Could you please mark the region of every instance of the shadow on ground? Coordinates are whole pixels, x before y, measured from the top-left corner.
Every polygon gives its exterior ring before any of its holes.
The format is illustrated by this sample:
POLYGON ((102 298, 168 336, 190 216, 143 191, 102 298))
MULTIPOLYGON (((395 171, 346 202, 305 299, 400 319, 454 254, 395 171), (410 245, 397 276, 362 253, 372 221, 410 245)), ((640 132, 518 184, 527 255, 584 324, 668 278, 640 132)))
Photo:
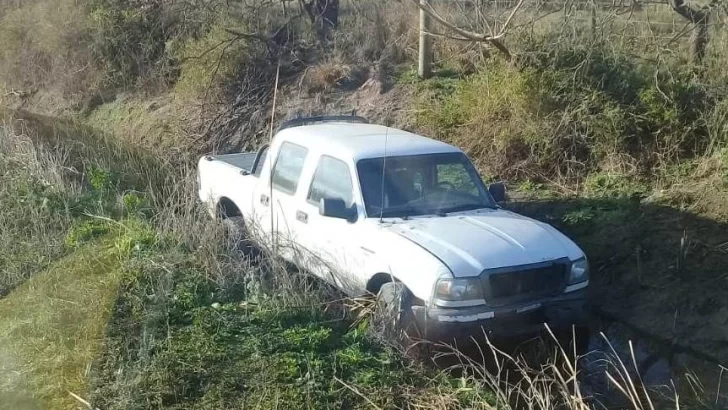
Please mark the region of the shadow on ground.
POLYGON ((590 290, 594 309, 590 349, 603 351, 611 349, 599 332, 604 333, 620 354, 626 354, 632 341, 639 370, 647 384, 669 384, 672 379, 678 384, 687 371, 695 372, 708 389, 719 382, 720 365, 728 364, 728 261, 728 223, 656 203, 647 203, 631 198, 576 199, 526 200, 510 203, 505 207, 522 214, 549 223, 565 233, 584 249, 589 258, 592 269, 590 290))
MULTIPOLYGON (((592 269, 590 290, 593 308, 589 354, 580 361, 579 368, 582 391, 604 405, 630 405, 608 380, 605 371, 613 372, 614 357, 618 357, 627 365, 630 375, 671 398, 673 387, 684 396, 709 396, 718 403, 728 403, 728 397, 720 391, 721 365, 728 365, 728 300, 724 296, 728 290, 728 224, 662 204, 648 203, 633 198, 560 198, 554 199, 519 200, 506 204, 506 208, 552 225, 565 233, 582 247, 588 255, 592 269)), ((542 336, 527 340, 493 341, 508 355, 521 357, 535 370, 554 360, 555 345, 545 331, 542 336)), ((436 361, 436 365, 459 374, 464 363, 482 367, 492 373, 498 370, 483 340, 462 342, 456 347, 465 357, 446 354, 436 361)), ((517 370, 512 372, 509 383, 520 383, 517 370)))

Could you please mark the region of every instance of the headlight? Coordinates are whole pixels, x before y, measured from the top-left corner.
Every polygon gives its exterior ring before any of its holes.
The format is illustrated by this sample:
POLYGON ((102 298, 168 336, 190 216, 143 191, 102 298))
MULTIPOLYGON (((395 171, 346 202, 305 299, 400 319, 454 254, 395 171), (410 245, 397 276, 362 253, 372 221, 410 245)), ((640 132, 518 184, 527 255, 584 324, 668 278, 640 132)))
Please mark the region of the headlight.
POLYGON ((588 262, 585 257, 572 262, 570 274, 568 284, 574 284, 583 282, 589 280, 589 267, 588 262))
POLYGON ((477 305, 485 303, 479 278, 471 278, 469 279, 442 279, 437 282, 435 290, 435 303, 441 306, 448 307, 471 306, 477 305))

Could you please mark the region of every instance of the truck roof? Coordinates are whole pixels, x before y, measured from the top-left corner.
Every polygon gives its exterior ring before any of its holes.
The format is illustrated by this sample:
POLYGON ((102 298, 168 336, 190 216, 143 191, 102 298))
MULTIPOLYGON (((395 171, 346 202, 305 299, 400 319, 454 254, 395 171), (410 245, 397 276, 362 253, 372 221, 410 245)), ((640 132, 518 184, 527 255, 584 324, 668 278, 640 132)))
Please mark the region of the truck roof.
POLYGON ((456 147, 446 143, 405 131, 380 125, 343 122, 329 122, 325 123, 301 126, 281 130, 276 137, 307 147, 317 146, 327 152, 356 160, 368 158, 376 158, 383 157, 385 153, 385 138, 387 156, 415 155, 437 153, 463 152, 456 147))

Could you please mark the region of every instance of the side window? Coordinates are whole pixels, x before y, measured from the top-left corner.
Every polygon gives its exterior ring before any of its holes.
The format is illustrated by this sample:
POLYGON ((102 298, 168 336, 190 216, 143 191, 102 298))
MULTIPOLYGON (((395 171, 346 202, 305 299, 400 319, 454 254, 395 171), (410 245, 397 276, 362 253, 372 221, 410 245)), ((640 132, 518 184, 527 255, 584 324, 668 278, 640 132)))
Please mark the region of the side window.
POLYGON ((298 145, 287 142, 284 142, 280 148, 273 172, 272 179, 272 186, 280 191, 292 194, 296 192, 298 182, 304 163, 308 150, 298 145))
POLYGON ((317 166, 311 185, 308 196, 308 200, 314 203, 318 204, 321 198, 337 199, 343 199, 347 206, 351 206, 353 202, 353 189, 349 167, 343 162, 337 159, 326 156, 322 156, 317 166))

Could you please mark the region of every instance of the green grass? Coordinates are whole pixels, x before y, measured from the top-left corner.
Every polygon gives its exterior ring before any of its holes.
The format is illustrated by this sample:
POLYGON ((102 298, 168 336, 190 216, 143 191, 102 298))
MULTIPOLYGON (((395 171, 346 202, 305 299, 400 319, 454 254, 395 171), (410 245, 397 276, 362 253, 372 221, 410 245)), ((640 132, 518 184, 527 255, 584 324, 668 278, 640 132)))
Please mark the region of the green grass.
MULTIPOLYGON (((351 385, 379 406, 387 408, 402 407, 412 395, 424 393, 428 379, 407 366, 402 359, 373 344, 360 329, 349 330, 348 322, 334 321, 317 311, 289 309, 268 309, 262 306, 242 304, 238 301, 195 307, 181 323, 172 317, 168 336, 130 388, 136 392, 131 401, 139 403, 141 408, 217 409, 222 408, 371 408, 368 401, 345 387, 344 383, 351 385)), ((98 397, 101 406, 109 409, 124 408, 111 396, 98 397)))
MULTIPOLYGON (((373 339, 363 324, 356 326, 341 304, 332 303, 320 286, 306 285, 302 276, 285 270, 273 260, 254 265, 232 248, 217 225, 193 201, 193 187, 182 172, 170 167, 146 168, 152 155, 88 129, 27 115, 22 134, 15 121, 3 129, 6 145, 1 157, 7 183, 0 189, 3 211, 1 239, 8 244, 27 244, 3 255, 4 267, 20 267, 37 255, 46 255, 43 263, 31 265, 21 276, 7 269, 0 278, 13 282, 8 295, 0 300, 0 408, 74 408, 78 405, 68 392, 77 394, 103 409, 148 408, 189 409, 212 408, 370 408, 372 402, 383 408, 403 407, 412 402, 480 400, 482 396, 461 396, 448 378, 424 371, 394 350, 373 339), (260 279, 263 268, 276 279, 273 287, 262 293, 260 279), (55 245, 53 253, 45 247, 49 239, 55 245), (61 170, 72 168, 78 172, 64 175, 61 170)), ((491 400, 485 390, 480 404, 491 400)))
POLYGON ((165 96, 152 101, 136 98, 121 99, 104 104, 92 111, 85 120, 87 124, 97 129, 112 132, 117 137, 133 145, 169 149, 191 149, 190 142, 183 139, 186 136, 184 118, 191 114, 185 106, 165 96))
MULTIPOLYGON (((222 285, 208 276, 199 262, 199 255, 174 240, 160 240, 133 247, 129 253, 115 313, 110 322, 104 349, 91 374, 93 389, 92 402, 103 409, 146 408, 195 409, 243 408, 371 408, 371 402, 383 408, 402 408, 411 402, 444 395, 451 403, 489 395, 461 397, 445 377, 437 376, 414 366, 398 352, 387 348, 372 339, 365 321, 355 327, 351 317, 341 315, 341 307, 332 302, 327 313, 323 308, 329 303, 310 288, 309 299, 319 303, 292 303, 294 290, 281 286, 264 295, 255 292, 258 267, 237 266, 237 274, 250 279, 239 286, 222 285)), ((300 281, 299 274, 278 270, 273 273, 281 281, 300 281)), ((136 227, 121 237, 144 237, 145 225, 138 221, 136 227)))
POLYGON ((0 301, 0 374, 4 375, 0 380, 0 409, 76 409, 80 405, 68 392, 84 397, 88 394, 88 372, 102 347, 105 329, 114 307, 121 272, 119 259, 115 250, 102 240, 82 247, 70 255, 52 264, 47 270, 38 273, 0 301))

